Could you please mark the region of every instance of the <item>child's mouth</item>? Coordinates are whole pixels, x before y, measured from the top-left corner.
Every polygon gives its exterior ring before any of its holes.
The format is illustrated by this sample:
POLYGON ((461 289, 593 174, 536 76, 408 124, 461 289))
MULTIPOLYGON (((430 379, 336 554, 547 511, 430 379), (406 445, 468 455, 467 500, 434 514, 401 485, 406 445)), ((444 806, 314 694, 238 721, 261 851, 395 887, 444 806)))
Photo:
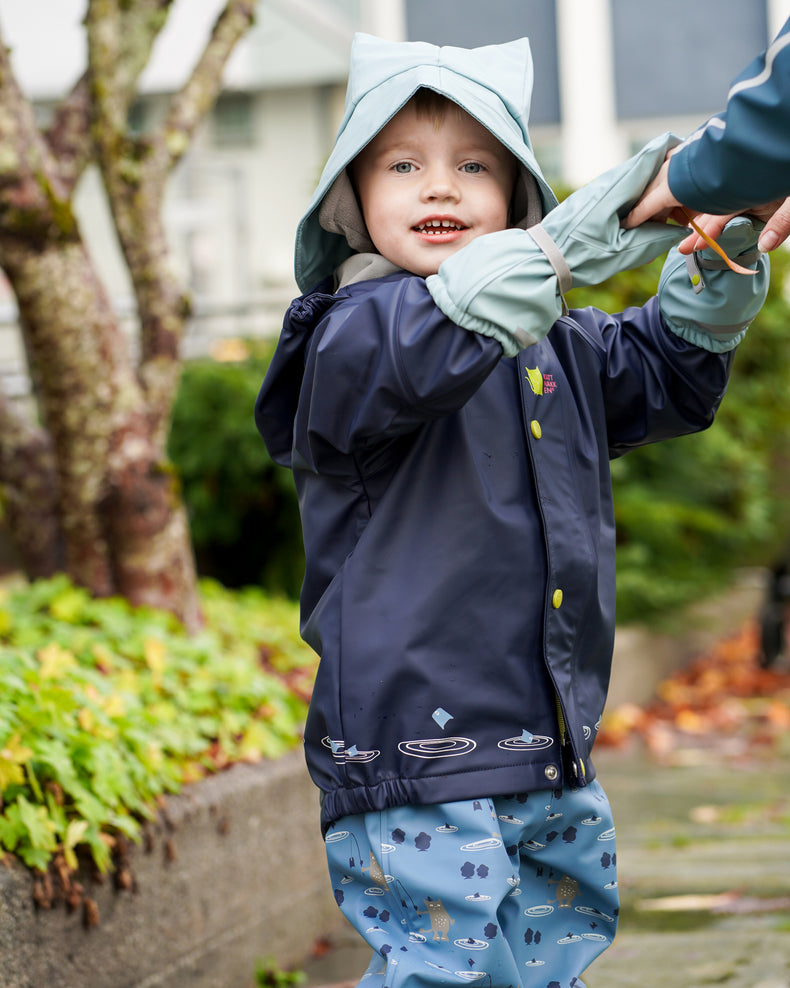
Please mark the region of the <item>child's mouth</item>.
POLYGON ((414 231, 430 239, 435 239, 448 240, 453 239, 459 234, 469 228, 457 221, 445 219, 438 219, 436 220, 428 220, 413 227, 414 231))

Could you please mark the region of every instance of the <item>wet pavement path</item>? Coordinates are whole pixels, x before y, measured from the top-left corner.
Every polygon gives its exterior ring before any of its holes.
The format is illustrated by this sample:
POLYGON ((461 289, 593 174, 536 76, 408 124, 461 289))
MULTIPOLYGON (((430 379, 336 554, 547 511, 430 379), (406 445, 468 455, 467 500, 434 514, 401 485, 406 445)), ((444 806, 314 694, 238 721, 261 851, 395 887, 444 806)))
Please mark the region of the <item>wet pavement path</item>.
MULTIPOLYGON (((790 744, 733 761, 714 745, 674 751, 672 765, 656 763, 638 743, 627 750, 602 749, 595 759, 599 778, 613 805, 618 837, 618 866, 622 916, 615 944, 587 970, 584 979, 589 988, 635 988, 647 985, 677 988, 790 988, 790 744)), ((356 984, 370 957, 370 949, 351 930, 336 937, 320 958, 311 958, 302 966, 307 975, 306 988, 339 983, 356 984)))

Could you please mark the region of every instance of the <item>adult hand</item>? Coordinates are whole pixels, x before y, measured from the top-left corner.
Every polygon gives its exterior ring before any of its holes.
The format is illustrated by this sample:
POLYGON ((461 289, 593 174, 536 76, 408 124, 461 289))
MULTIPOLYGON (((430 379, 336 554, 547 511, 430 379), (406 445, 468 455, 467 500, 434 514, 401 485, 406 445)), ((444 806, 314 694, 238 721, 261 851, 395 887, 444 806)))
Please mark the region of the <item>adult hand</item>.
POLYGON ((665 222, 670 219, 674 220, 682 225, 687 226, 687 218, 681 209, 681 205, 671 192, 668 181, 669 160, 674 149, 668 154, 657 174, 647 186, 636 204, 622 221, 622 227, 626 229, 632 229, 649 220, 660 222, 665 222))
MULTIPOLYGON (((790 235, 790 197, 783 200, 776 200, 770 203, 744 210, 742 214, 756 217, 766 223, 758 241, 758 248, 765 253, 770 252, 783 243, 790 235)), ((737 214, 721 215, 702 214, 695 217, 695 221, 706 234, 716 241, 728 222, 737 214)), ((704 249, 705 241, 694 232, 678 245, 678 250, 684 254, 690 254, 696 250, 704 249)))
MULTIPOLYGON (((693 210, 688 211, 698 224, 714 241, 722 233, 727 223, 737 215, 747 215, 755 217, 766 223, 758 242, 759 249, 766 253, 775 249, 790 237, 790 197, 735 213, 724 215, 700 214, 693 210)), ((688 217, 671 191, 668 182, 669 160, 675 149, 671 149, 655 178, 649 183, 639 200, 622 222, 624 229, 631 229, 649 220, 661 222, 673 220, 684 226, 688 226, 688 217)), ((705 241, 695 233, 691 234, 677 246, 681 253, 688 254, 705 247, 705 241)))

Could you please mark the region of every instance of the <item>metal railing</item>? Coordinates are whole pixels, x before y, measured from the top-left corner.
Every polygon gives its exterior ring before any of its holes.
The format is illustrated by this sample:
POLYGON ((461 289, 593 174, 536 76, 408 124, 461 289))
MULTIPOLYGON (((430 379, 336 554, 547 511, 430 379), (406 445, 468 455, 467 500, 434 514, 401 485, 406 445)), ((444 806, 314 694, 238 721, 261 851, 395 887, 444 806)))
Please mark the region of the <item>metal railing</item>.
MULTIPOLYGON (((283 314, 291 298, 289 286, 279 286, 258 296, 234 300, 225 300, 213 298, 196 298, 193 302, 193 310, 187 324, 181 347, 182 358, 186 360, 212 355, 223 341, 238 339, 263 339, 276 337, 281 327, 283 314)), ((0 385, 8 398, 24 400, 30 393, 30 382, 24 348, 19 328, 17 306, 11 302, 0 303, 0 385)), ((136 338, 136 308, 132 299, 117 299, 113 308, 134 349, 136 338)))

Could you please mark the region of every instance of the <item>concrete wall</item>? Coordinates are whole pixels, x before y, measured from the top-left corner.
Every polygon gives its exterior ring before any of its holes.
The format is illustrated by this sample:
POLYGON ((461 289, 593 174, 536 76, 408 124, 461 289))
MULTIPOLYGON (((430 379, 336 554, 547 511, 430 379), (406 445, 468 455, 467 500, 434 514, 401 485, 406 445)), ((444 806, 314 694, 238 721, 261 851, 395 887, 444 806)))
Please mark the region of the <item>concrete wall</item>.
POLYGON ((33 907, 31 874, 18 866, 0 868, 0 986, 7 988, 252 988, 257 960, 272 957, 282 967, 302 961, 317 937, 335 930, 343 921, 331 895, 319 827, 317 793, 304 768, 303 752, 297 751, 282 759, 254 766, 241 765, 188 788, 187 793, 167 799, 167 820, 160 818, 152 829, 155 838, 150 851, 134 846, 131 866, 137 885, 136 891, 115 891, 110 880, 97 887, 86 880, 86 893, 99 904, 100 926, 85 930, 80 910, 70 914, 61 906, 50 910, 33 907))
POLYGON ((767 572, 760 569, 743 569, 737 573, 733 586, 725 593, 692 606, 665 630, 650 629, 637 625, 616 628, 611 680, 605 711, 610 712, 625 703, 644 704, 651 700, 659 683, 687 665, 692 659, 711 648, 719 640, 737 632, 745 622, 759 615, 766 589, 767 572))

